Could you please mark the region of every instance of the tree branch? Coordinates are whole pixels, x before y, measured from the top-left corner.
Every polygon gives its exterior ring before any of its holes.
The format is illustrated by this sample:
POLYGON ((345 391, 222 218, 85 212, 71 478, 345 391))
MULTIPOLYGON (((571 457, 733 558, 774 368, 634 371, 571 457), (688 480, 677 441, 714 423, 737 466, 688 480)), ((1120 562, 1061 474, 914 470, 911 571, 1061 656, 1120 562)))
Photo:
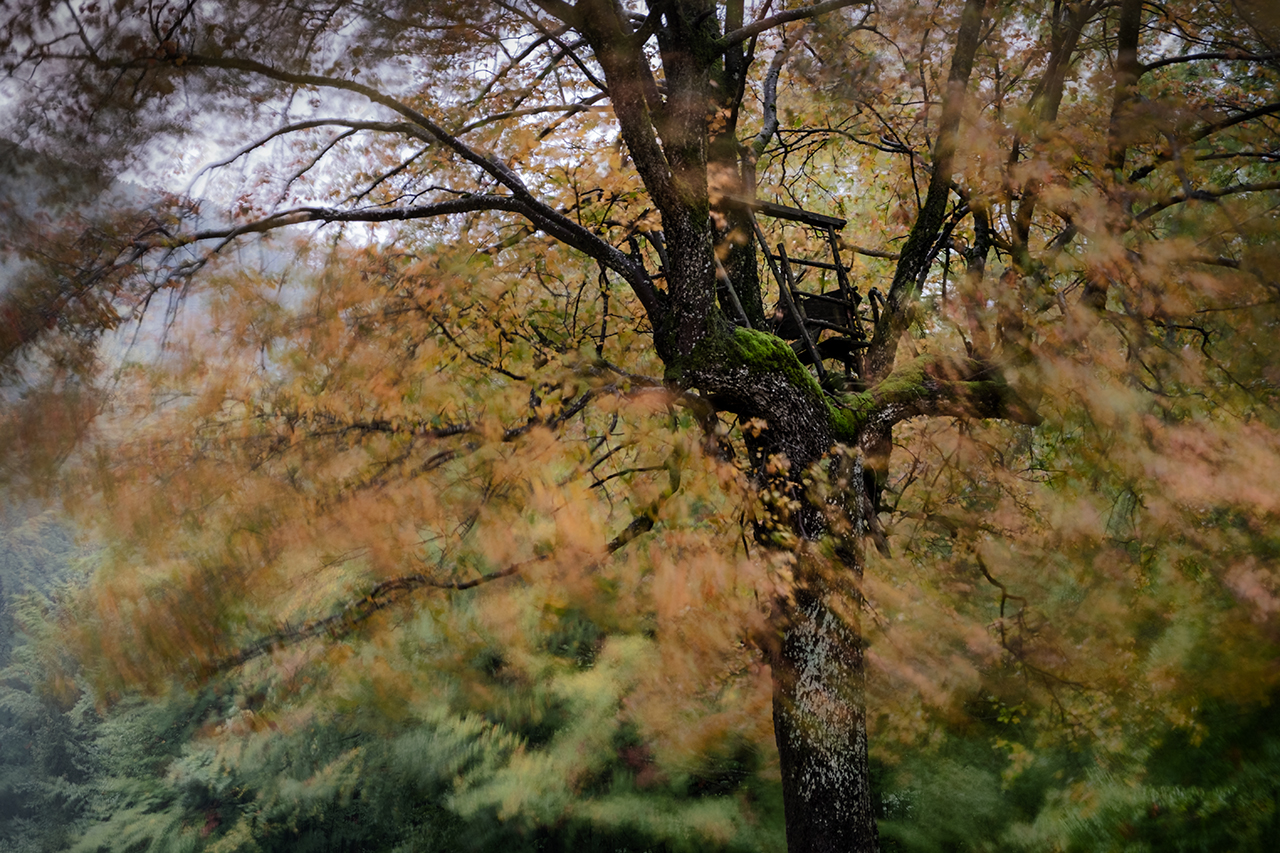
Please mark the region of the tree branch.
POLYGON ((1142 73, 1142 68, 1137 58, 1143 0, 1121 0, 1117 38, 1116 65, 1112 107, 1108 132, 1108 168, 1116 172, 1123 169, 1128 145, 1122 126, 1125 122, 1127 108, 1134 97, 1137 83, 1142 73))
POLYGON ((777 86, 782 68, 790 51, 790 45, 784 41, 774 54, 766 73, 763 84, 762 127, 752 142, 750 148, 753 156, 758 160, 763 154, 768 144, 777 132, 779 125, 777 110, 777 86))
POLYGON ((1263 192, 1280 190, 1280 180, 1269 182, 1245 183, 1217 189, 1194 191, 1188 194, 1181 194, 1172 196, 1154 203, 1136 215, 1135 220, 1140 222, 1165 209, 1190 200, 1215 200, 1232 195, 1250 192, 1263 192))
POLYGON ((1162 67, 1175 64, 1198 61, 1216 60, 1266 62, 1280 58, 1280 53, 1251 54, 1238 51, 1219 51, 1168 57, 1142 65, 1140 70, 1143 74, 1162 67))
POLYGON ((1280 102, 1274 102, 1209 124, 1198 130, 1186 140, 1187 144, 1198 142, 1220 131, 1245 122, 1275 114, 1280 113, 1280 102))
POLYGON ((583 4, 587 9, 581 14, 583 32, 589 41, 604 71, 610 99, 624 139, 643 183, 661 210, 673 209, 679 204, 671 169, 656 133, 655 112, 662 108, 656 100, 656 86, 651 69, 643 53, 643 46, 635 44, 629 29, 620 19, 615 4, 592 0, 583 4))
MULTIPOLYGON (((521 179, 505 164, 479 153, 449 133, 422 113, 372 87, 353 81, 313 74, 286 71, 257 61, 232 57, 214 57, 188 54, 185 58, 185 66, 247 72, 292 85, 337 89, 357 94, 404 117, 430 135, 434 140, 467 162, 476 166, 506 187, 521 204, 520 208, 503 208, 518 212, 548 234, 618 272, 635 291, 655 325, 660 321, 661 308, 655 288, 643 268, 591 231, 558 212, 532 195, 521 179)), ((140 67, 140 61, 123 63, 122 67, 140 67)))
POLYGON ((837 9, 866 4, 870 0, 827 0, 813 5, 785 11, 757 21, 725 34, 717 43, 722 49, 732 46, 775 27, 794 21, 818 16, 837 9))
MULTIPOLYGON (((287 626, 229 654, 215 659, 203 667, 204 675, 210 675, 229 670, 288 646, 321 637, 337 640, 349 635, 376 613, 398 604, 420 589, 464 591, 520 574, 526 568, 549 559, 549 555, 541 555, 465 581, 437 579, 420 573, 380 581, 361 597, 344 605, 341 610, 328 617, 308 621, 296 626, 287 626)), ((654 527, 657 506, 651 506, 649 510, 636 516, 627 527, 605 546, 605 551, 611 555, 654 527)), ((678 476, 673 473, 673 489, 678 483, 678 476)), ((658 467, 671 468, 670 464, 658 467)))
POLYGON ((286 627, 230 654, 213 660, 203 667, 206 675, 227 671, 282 648, 323 636, 336 640, 348 635, 377 612, 397 604, 417 590, 425 588, 455 591, 463 591, 515 575, 529 566, 549 559, 546 554, 466 581, 445 581, 418 574, 393 578, 376 584, 362 597, 346 605, 337 613, 326 618, 308 621, 298 626, 286 627))
POLYGON ((978 418, 1000 418, 1023 424, 1037 425, 1043 420, 1007 383, 997 367, 976 359, 957 359, 933 355, 924 355, 912 360, 866 391, 837 398, 841 407, 854 419, 865 425, 869 433, 886 431, 897 423, 919 416, 949 416, 963 419, 978 418))
POLYGON ((420 128, 405 122, 357 121, 334 117, 317 119, 285 125, 270 132, 243 146, 231 155, 203 166, 194 175, 185 192, 189 192, 191 188, 200 177, 209 171, 226 166, 257 149, 274 139, 292 133, 328 126, 344 127, 353 130, 372 130, 386 132, 399 133, 432 143, 436 142, 435 138, 427 134, 420 128))
MULTIPOLYGON (((268 232, 283 227, 310 222, 383 222, 402 221, 462 213, 494 210, 526 214, 526 207, 523 201, 509 196, 481 195, 469 195, 431 204, 397 208, 384 208, 378 207, 346 209, 315 207, 300 207, 275 213, 256 221, 221 229, 208 229, 196 232, 189 237, 190 242, 218 239, 228 241, 247 234, 268 232)), ((171 240, 164 245, 172 248, 171 240)))
POLYGON ((492 123, 509 119, 556 112, 571 115, 591 109, 593 105, 607 97, 607 93, 601 92, 580 102, 569 104, 555 104, 509 110, 476 119, 468 123, 457 131, 461 135, 492 123))
POLYGON ((866 359, 867 379, 874 381, 884 378, 893 366, 898 339, 909 323, 909 305, 914 300, 921 274, 929 262, 931 250, 946 217, 946 204, 952 183, 952 173, 967 87, 981 38, 981 28, 984 18, 985 0, 967 0, 962 16, 942 104, 942 111, 934 147, 932 172, 926 198, 902 251, 880 320, 876 325, 866 359))

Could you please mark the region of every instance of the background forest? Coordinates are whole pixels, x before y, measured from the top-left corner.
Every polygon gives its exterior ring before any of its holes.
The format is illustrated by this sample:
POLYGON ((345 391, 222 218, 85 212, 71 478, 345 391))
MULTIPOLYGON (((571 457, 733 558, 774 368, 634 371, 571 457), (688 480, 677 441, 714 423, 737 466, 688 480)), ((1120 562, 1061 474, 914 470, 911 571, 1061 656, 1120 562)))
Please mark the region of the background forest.
POLYGON ((55 851, 1262 851, 1280 850, 1280 85, 1280 15, 1263 0, 831 2, 471 2, 13 0, 0 17, 0 362, 0 850, 55 851))

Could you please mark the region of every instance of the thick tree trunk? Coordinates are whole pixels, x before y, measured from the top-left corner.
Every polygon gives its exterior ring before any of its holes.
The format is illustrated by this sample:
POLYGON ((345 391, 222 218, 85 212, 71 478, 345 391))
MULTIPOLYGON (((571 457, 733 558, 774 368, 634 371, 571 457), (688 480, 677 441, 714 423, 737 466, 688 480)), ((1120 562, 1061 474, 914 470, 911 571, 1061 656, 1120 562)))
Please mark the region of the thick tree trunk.
POLYGON ((788 851, 794 853, 873 853, 880 849, 869 783, 865 703, 865 677, 863 649, 857 626, 848 624, 823 596, 807 596, 799 599, 773 668, 773 717, 781 764, 788 851))
POLYGON ((857 620, 861 559, 856 543, 845 541, 840 550, 850 549, 839 566, 828 565, 817 541, 829 536, 855 537, 864 531, 865 496, 861 463, 828 455, 838 441, 856 447, 852 434, 837 432, 827 400, 786 343, 764 332, 724 331, 711 348, 717 357, 709 363, 695 362, 679 376, 700 389, 719 405, 743 418, 763 418, 769 426, 749 442, 755 477, 799 502, 756 530, 764 542, 773 540, 772 524, 784 524, 795 537, 806 542, 797 555, 795 599, 779 605, 775 625, 780 633, 763 640, 773 673, 773 716, 780 761, 789 853, 875 853, 878 841, 868 773, 863 646, 857 620), (843 498, 832 496, 826 505, 816 505, 807 490, 808 473, 814 464, 828 465, 832 483, 843 498), (784 473, 769 473, 770 460, 783 457, 790 463, 784 473))

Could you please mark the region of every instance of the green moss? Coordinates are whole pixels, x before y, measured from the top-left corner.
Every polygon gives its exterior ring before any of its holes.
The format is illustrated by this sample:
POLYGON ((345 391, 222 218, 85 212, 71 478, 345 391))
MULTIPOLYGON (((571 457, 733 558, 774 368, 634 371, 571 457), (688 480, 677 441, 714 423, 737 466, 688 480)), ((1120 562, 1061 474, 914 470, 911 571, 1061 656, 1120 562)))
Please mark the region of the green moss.
POLYGON ((931 360, 929 356, 921 356, 904 365, 871 389, 858 393, 837 395, 835 404, 830 403, 832 429, 839 441, 850 444, 858 439, 860 431, 875 409, 889 401, 906 399, 923 392, 926 379, 926 366, 931 360))
POLYGON ((853 443, 875 408, 887 399, 917 393, 925 379, 926 358, 917 359, 895 372, 872 390, 849 394, 829 395, 823 391, 816 378, 799 360, 791 346, 785 341, 770 333, 738 327, 718 330, 699 343, 690 356, 670 364, 666 372, 667 381, 679 384, 699 374, 736 366, 745 367, 751 374, 780 376, 797 391, 820 403, 827 411, 829 424, 836 439, 845 443, 853 443))
POLYGON ((734 330, 732 337, 734 346, 741 355, 741 361, 753 371, 781 374, 796 388, 812 396, 823 397, 823 392, 816 379, 799 361, 794 351, 787 342, 769 333, 739 327, 734 330))
POLYGON ((901 398, 922 391, 926 378, 925 367, 936 360, 933 356, 924 355, 916 358, 895 370, 873 389, 879 399, 884 400, 901 398))
POLYGON ((876 398, 870 391, 840 395, 837 404, 827 402, 832 430, 838 442, 851 445, 857 441, 861 430, 870 416, 876 404, 876 398))
MULTIPOLYGON (((829 425, 836 440, 848 444, 856 443, 864 426, 875 411, 889 403, 910 401, 928 392, 929 367, 937 358, 929 355, 920 356, 904 364, 871 389, 856 393, 829 394, 823 391, 814 375, 802 365, 790 344, 774 335, 762 331, 725 327, 701 341, 691 355, 669 365, 666 374, 667 381, 679 384, 688 379, 695 383, 697 374, 719 372, 732 367, 745 367, 750 374, 779 376, 799 392, 826 407, 829 425)), ((968 391, 982 399, 1001 399, 1006 390, 998 379, 965 383, 968 391)))
POLYGON ((716 331, 702 340, 689 357, 674 362, 668 366, 665 377, 668 382, 680 383, 690 373, 710 372, 713 367, 723 368, 742 365, 752 373, 781 375, 792 386, 816 399, 822 399, 824 394, 816 379, 799 361, 791 347, 784 340, 765 332, 736 327, 716 331))

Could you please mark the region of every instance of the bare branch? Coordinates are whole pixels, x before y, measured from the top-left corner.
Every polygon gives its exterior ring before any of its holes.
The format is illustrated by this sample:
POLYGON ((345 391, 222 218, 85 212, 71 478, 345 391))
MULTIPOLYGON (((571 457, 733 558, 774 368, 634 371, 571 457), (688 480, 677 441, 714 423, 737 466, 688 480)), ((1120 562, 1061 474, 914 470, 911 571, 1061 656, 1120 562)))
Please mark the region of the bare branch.
POLYGON ((778 130, 779 124, 777 113, 777 85, 782 68, 790 51, 790 45, 785 42, 774 54, 766 73, 763 86, 762 127, 751 145, 751 151, 757 159, 763 154, 766 147, 778 130))
POLYGON ((510 110, 498 113, 473 120, 458 130, 458 135, 464 134, 483 126, 496 122, 514 118, 558 112, 572 115, 589 110, 597 103, 607 97, 607 93, 601 92, 580 102, 569 104, 555 104, 510 110))
POLYGON ((1197 131, 1186 140, 1188 144, 1200 141, 1224 129, 1259 118, 1280 113, 1280 102, 1275 102, 1210 123, 1197 131))
POLYGON ((1181 194, 1172 196, 1152 204, 1141 212, 1135 217, 1136 221, 1144 221, 1155 214, 1168 208, 1185 202, 1189 200, 1203 200, 1210 201, 1233 195, 1251 192, 1264 192, 1280 190, 1280 180, 1269 182, 1245 183, 1215 189, 1194 191, 1188 194, 1181 194))
MULTIPOLYGON (((643 268, 603 239, 533 196, 521 179, 506 165, 495 159, 481 154, 449 133, 418 110, 370 86, 354 81, 314 74, 291 72, 252 60, 229 57, 190 55, 185 57, 186 66, 242 71, 293 85, 338 89, 358 94, 406 118, 440 144, 467 162, 476 166, 510 190, 519 206, 496 208, 517 211, 546 233, 618 272, 634 290, 654 323, 660 322, 661 307, 656 290, 643 268)), ((248 227, 247 233, 270 228, 248 227)), ((137 63, 129 62, 126 67, 134 67, 137 63)), ((352 221, 375 221, 356 218, 352 221)), ((387 219, 405 218, 391 215, 387 219)))
POLYGON ((275 213, 258 220, 232 227, 199 231, 190 236, 189 243, 215 239, 229 241, 246 234, 264 233, 284 227, 311 222, 382 222, 403 221, 455 214, 493 210, 526 213, 524 201, 508 196, 486 195, 466 195, 461 197, 431 204, 394 208, 375 207, 348 209, 317 207, 299 207, 275 213))
POLYGON ((1218 60, 1256 62, 1267 62, 1280 58, 1280 53, 1255 54, 1238 51, 1219 51, 1168 57, 1145 64, 1141 68, 1142 74, 1169 65, 1199 61, 1218 60))
POLYGON ((191 188, 201 176, 212 170, 223 167, 261 147, 272 140, 288 134, 328 126, 344 127, 353 130, 369 130, 392 133, 399 133, 425 141, 435 143, 435 138, 424 132, 421 128, 406 122, 356 121, 340 118, 322 118, 285 125, 262 136, 243 146, 235 152, 220 160, 207 164, 195 173, 183 194, 189 193, 191 188))
POLYGON ((737 44, 775 27, 794 21, 818 16, 837 9, 858 5, 864 5, 869 0, 827 0, 813 5, 785 11, 754 22, 728 33, 719 40, 719 46, 723 48, 737 44))
POLYGON ((479 104, 489 94, 493 87, 545 43, 568 32, 570 28, 566 24, 549 32, 547 32, 527 46, 524 50, 515 56, 486 83, 472 101, 473 104, 479 104))

